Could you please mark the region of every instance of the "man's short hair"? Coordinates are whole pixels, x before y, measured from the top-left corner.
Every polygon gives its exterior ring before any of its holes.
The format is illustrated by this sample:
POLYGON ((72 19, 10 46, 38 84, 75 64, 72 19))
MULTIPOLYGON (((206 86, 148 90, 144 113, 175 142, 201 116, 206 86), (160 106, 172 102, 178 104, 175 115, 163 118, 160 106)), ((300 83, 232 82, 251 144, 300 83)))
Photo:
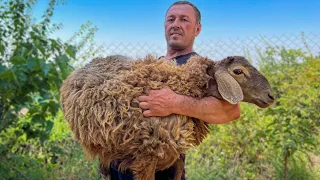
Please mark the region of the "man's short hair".
POLYGON ((176 1, 178 2, 174 2, 167 10, 166 15, 168 11, 172 6, 180 4, 186 4, 191 6, 194 10, 196 16, 196 20, 197 24, 201 24, 201 14, 199 10, 195 5, 190 2, 186 1, 176 1))

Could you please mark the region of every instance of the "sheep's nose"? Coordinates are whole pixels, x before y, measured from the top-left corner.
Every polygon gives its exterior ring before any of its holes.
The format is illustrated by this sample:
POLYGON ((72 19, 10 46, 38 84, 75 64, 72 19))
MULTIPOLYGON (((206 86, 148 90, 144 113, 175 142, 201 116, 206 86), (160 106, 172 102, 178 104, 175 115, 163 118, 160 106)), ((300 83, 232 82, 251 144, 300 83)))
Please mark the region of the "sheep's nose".
POLYGON ((274 96, 272 94, 268 94, 268 97, 272 100, 274 100, 274 96))

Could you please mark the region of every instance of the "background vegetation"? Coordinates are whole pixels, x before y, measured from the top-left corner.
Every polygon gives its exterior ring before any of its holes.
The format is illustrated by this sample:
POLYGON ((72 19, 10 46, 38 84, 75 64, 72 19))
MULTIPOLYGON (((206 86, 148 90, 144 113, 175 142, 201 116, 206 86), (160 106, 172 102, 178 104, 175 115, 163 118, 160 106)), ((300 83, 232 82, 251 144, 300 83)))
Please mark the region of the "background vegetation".
MULTIPOLYGON (((81 26, 78 31, 67 41, 51 38, 52 33, 62 28, 62 24, 52 24, 51 20, 55 7, 63 2, 51 0, 41 20, 37 20, 32 17, 33 0, 25 1, 12 0, 4 2, 0 1, 0 137, 0 179, 99 179, 97 161, 90 162, 86 160, 80 147, 72 138, 66 122, 63 117, 59 103, 59 89, 63 80, 88 57, 95 56, 101 49, 94 44, 93 40, 94 34, 98 29, 89 22, 81 26)), ((287 49, 283 47, 268 47, 265 52, 260 52, 259 69, 268 79, 274 89, 277 99, 276 103, 272 108, 262 109, 250 104, 241 104, 242 114, 240 119, 227 124, 210 126, 210 134, 200 146, 190 150, 187 155, 186 170, 188 179, 317 179, 320 175, 319 129, 320 125, 320 64, 319 55, 298 49, 287 49)))

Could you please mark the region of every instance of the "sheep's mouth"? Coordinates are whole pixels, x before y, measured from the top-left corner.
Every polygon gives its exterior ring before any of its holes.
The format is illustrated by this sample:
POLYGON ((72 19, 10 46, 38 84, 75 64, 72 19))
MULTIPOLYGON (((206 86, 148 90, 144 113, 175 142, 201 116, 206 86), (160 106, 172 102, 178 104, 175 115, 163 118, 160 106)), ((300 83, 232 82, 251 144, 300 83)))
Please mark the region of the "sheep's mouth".
POLYGON ((259 99, 254 100, 256 101, 255 104, 260 107, 263 108, 265 108, 271 106, 273 103, 273 101, 266 101, 259 99))

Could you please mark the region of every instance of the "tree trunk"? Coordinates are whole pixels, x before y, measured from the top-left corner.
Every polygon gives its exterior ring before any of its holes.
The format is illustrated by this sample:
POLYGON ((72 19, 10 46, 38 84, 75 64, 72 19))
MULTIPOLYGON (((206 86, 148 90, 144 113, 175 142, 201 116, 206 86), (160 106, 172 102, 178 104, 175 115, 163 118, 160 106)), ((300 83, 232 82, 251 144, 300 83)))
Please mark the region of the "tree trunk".
POLYGON ((288 162, 288 157, 289 155, 288 150, 287 148, 285 152, 284 163, 284 180, 287 180, 287 176, 288 162))

